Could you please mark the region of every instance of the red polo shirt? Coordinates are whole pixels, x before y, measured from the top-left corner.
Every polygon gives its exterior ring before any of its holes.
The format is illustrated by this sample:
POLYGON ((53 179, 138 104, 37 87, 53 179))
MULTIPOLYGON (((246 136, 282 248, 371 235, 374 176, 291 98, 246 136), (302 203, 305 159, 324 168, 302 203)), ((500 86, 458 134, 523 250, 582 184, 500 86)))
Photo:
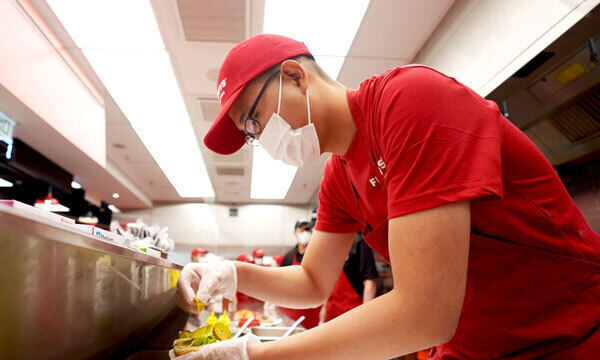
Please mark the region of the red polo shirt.
POLYGON ((422 66, 410 66, 393 69, 367 80, 355 91, 348 91, 347 99, 358 130, 345 157, 332 155, 326 166, 319 194, 317 230, 327 232, 352 232, 362 230, 368 244, 389 261, 387 230, 388 219, 454 202, 471 200, 471 232, 467 287, 463 309, 456 334, 450 342, 436 348, 434 358, 469 358, 478 359, 503 357, 528 358, 543 356, 584 359, 595 358, 600 352, 600 331, 595 331, 600 323, 600 238, 585 221, 549 162, 531 141, 500 113, 495 103, 487 101, 454 79, 422 66))

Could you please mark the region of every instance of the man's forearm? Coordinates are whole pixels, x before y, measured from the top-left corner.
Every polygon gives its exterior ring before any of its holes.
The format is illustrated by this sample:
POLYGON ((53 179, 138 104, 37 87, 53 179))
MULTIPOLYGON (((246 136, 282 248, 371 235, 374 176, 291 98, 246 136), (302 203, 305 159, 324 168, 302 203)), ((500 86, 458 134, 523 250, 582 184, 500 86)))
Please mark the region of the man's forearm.
POLYGON ((327 303, 325 303, 321 308, 320 312, 319 313, 319 325, 324 323, 326 322, 327 310, 327 303))
POLYGON ((264 301, 268 301, 274 304, 292 308, 302 308, 315 307, 321 305, 326 299, 327 295, 320 290, 317 285, 301 266, 297 265, 275 268, 259 266, 242 262, 235 262, 238 279, 238 291, 253 297, 264 301))
POLYGON ((365 303, 375 298, 376 296, 377 288, 376 283, 374 279, 368 279, 363 281, 364 288, 363 293, 363 303, 365 303))
POLYGON ((435 323, 436 319, 432 318, 425 307, 421 309, 415 308, 404 301, 400 295, 392 291, 352 310, 322 325, 290 337, 274 342, 248 345, 248 352, 250 360, 260 359, 265 360, 285 358, 291 360, 330 359, 388 359, 434 346, 444 342, 450 339, 440 337, 439 333, 423 326, 421 322, 430 323, 435 323), (375 336, 368 336, 364 334, 378 334, 375 336))

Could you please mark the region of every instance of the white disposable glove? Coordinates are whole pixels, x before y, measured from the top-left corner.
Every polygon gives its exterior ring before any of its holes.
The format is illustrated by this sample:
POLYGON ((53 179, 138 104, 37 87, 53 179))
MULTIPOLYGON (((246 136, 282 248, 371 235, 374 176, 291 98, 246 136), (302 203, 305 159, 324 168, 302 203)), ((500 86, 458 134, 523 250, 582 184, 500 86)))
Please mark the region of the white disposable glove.
POLYGON ((260 343, 259 339, 254 334, 250 334, 234 339, 216 342, 208 345, 205 345, 198 351, 186 354, 175 358, 177 360, 249 360, 247 349, 247 343, 260 343))
POLYGON ((219 295, 232 300, 237 290, 237 275, 235 266, 232 261, 216 261, 218 262, 194 263, 190 263, 185 266, 180 275, 178 281, 176 295, 176 300, 179 306, 184 310, 190 313, 197 314, 196 302, 192 299, 196 296, 201 303, 207 304, 209 299, 219 295))

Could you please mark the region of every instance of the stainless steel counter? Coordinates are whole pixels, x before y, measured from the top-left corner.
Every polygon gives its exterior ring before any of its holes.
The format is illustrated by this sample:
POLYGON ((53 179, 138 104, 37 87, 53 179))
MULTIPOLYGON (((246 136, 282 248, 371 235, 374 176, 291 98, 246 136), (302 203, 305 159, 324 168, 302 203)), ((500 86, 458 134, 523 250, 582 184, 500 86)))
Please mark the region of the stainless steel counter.
POLYGON ((164 259, 155 258, 131 249, 97 239, 66 224, 55 223, 49 220, 34 218, 19 210, 0 205, 0 359, 81 359, 93 357, 107 357, 140 339, 167 315, 175 310, 174 293, 177 278, 182 267, 164 259))

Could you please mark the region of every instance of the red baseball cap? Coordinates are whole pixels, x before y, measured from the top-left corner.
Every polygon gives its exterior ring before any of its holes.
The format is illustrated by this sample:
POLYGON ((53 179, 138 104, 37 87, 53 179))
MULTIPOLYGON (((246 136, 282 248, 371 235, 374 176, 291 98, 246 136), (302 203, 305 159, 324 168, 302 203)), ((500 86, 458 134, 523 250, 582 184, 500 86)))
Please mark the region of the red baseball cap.
POLYGON ((192 250, 191 254, 192 256, 198 254, 205 254, 209 252, 206 249, 202 248, 196 248, 192 250))
POLYGON ((284 258, 284 254, 279 255, 272 258, 276 261, 276 262, 278 266, 281 266, 282 262, 284 258))
POLYGON ((264 255, 264 251, 260 248, 255 248, 252 253, 253 257, 263 257, 264 255))
POLYGON ((241 254, 237 257, 237 261, 242 261, 251 263, 252 261, 252 260, 248 255, 244 254, 241 254))
POLYGON ((204 143, 210 150, 223 155, 228 155, 234 153, 242 147, 245 141, 245 136, 235 125, 227 114, 230 108, 249 82, 270 68, 279 63, 290 58, 301 55, 312 55, 304 43, 295 40, 284 36, 267 34, 261 34, 241 42, 229 51, 220 69, 217 84, 217 95, 221 104, 220 112, 204 138, 204 143))

